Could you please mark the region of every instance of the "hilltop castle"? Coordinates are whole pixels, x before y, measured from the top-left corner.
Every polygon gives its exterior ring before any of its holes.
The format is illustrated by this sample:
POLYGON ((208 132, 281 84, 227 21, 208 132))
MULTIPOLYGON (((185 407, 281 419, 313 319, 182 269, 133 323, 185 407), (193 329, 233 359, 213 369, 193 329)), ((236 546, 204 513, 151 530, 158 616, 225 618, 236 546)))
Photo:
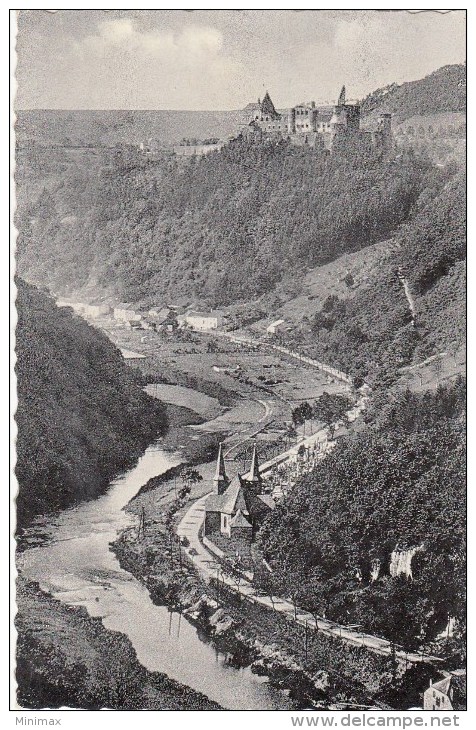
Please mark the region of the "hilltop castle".
POLYGON ((243 134, 261 134, 268 137, 283 137, 298 145, 305 145, 330 151, 351 144, 385 150, 391 146, 391 114, 383 113, 378 117, 376 129, 372 131, 360 129, 361 105, 347 103, 345 86, 343 86, 336 105, 330 106, 316 106, 315 102, 302 103, 283 112, 277 111, 267 91, 262 101, 248 104, 243 111, 243 134))

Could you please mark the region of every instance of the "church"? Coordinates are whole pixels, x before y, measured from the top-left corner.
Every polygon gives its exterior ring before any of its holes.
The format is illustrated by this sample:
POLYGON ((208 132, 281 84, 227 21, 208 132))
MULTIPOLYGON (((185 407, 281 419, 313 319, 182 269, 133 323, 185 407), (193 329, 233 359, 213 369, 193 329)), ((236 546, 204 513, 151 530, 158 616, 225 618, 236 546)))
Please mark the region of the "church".
POLYGON ((260 474, 256 444, 254 447, 249 471, 230 480, 226 473, 222 444, 220 443, 215 474, 213 481, 213 491, 205 502, 204 535, 208 537, 214 533, 218 533, 230 539, 239 538, 250 542, 266 516, 275 507, 275 503, 271 495, 262 493, 262 479, 260 474))

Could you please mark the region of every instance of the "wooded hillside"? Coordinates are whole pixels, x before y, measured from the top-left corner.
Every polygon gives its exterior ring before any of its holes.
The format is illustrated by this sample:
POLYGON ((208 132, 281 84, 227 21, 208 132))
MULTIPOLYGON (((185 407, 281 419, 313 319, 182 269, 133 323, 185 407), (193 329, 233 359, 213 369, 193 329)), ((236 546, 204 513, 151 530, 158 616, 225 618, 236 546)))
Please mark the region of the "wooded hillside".
POLYGON ((416 115, 425 115, 443 112, 458 112, 466 110, 466 64, 455 64, 442 67, 424 78, 399 85, 395 83, 374 92, 366 97, 362 103, 362 112, 364 116, 377 112, 389 112, 396 116, 394 122, 401 122, 416 115))
POLYGON ((399 391, 374 403, 371 424, 361 433, 342 439, 332 454, 299 482, 284 502, 271 514, 260 533, 261 546, 274 571, 271 576, 276 592, 294 597, 298 605, 344 624, 358 624, 401 645, 414 648, 433 641, 444 630, 449 615, 458 618, 461 634, 465 624, 465 465, 464 430, 465 387, 462 380, 455 385, 422 395, 399 391), (391 577, 389 571, 391 552, 419 547, 411 563, 413 580, 407 576, 391 577))
POLYGON ((36 514, 60 509, 78 501, 96 496, 104 490, 111 478, 133 462, 141 452, 166 426, 165 410, 160 402, 147 396, 118 351, 105 336, 65 308, 57 308, 50 297, 18 279, 16 343, 18 395, 16 419, 18 427, 16 473, 19 485, 17 503, 19 528, 36 514))
POLYGON ((306 267, 325 263, 344 252, 358 250, 387 236, 409 217, 422 191, 438 186, 442 174, 423 159, 406 152, 393 160, 365 154, 325 156, 281 142, 236 140, 220 152, 186 161, 165 157, 150 162, 135 154, 116 153, 81 167, 67 156, 62 160, 57 156, 57 170, 49 156, 46 168, 38 160, 36 194, 19 206, 18 260, 20 272, 30 280, 45 284, 61 294, 88 284, 126 301, 154 301, 163 297, 187 296, 215 306, 250 300, 272 289, 283 277, 300 277, 306 267))

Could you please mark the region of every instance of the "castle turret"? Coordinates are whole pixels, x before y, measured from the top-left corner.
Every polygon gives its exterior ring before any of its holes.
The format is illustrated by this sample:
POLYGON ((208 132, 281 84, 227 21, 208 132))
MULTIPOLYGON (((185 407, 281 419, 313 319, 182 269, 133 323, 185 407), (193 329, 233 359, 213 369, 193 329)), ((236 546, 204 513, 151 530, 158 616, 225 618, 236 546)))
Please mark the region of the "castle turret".
POLYGON ((277 116, 277 113, 268 91, 266 91, 265 95, 261 104, 261 108, 262 114, 267 115, 273 117, 277 116))
POLYGON ((220 443, 215 474, 213 481, 214 485, 214 492, 219 495, 223 494, 226 490, 229 484, 229 480, 226 474, 223 452, 222 447, 222 443, 220 443))

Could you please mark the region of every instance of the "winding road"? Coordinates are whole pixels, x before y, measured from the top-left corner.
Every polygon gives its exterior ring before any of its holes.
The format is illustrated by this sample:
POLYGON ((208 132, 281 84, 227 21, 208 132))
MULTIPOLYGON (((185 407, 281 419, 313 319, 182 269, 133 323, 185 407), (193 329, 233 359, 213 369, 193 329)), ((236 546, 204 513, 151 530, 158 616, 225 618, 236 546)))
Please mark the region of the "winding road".
MULTIPOLYGON (((320 631, 328 635, 333 636, 353 645, 365 647, 379 654, 391 656, 393 652, 392 644, 388 640, 360 632, 348 627, 334 623, 320 617, 316 620, 312 614, 300 608, 295 609, 291 601, 278 597, 265 595, 244 578, 237 584, 237 580, 224 572, 216 557, 202 543, 199 536, 204 517, 205 502, 210 494, 206 494, 191 505, 177 527, 179 537, 187 539, 189 544, 185 551, 200 575, 207 583, 217 578, 229 588, 251 602, 283 614, 287 619, 298 623, 309 630, 320 631)), ((420 653, 397 650, 394 655, 401 661, 406 663, 437 662, 443 661, 437 657, 420 653)))
MULTIPOLYGON (((200 530, 204 520, 206 494, 194 502, 189 508, 177 526, 177 533, 180 538, 186 538, 188 545, 185 551, 200 575, 207 583, 216 578, 246 600, 283 614, 288 620, 297 622, 308 630, 319 631, 356 646, 361 646, 382 655, 394 656, 404 663, 441 662, 440 658, 422 653, 408 652, 395 648, 389 640, 361 632, 355 629, 334 623, 322 617, 315 617, 307 611, 295 607, 291 601, 278 597, 266 595, 252 584, 250 580, 244 577, 239 582, 225 572, 215 556, 203 543, 200 538, 200 530)), ((260 466, 260 472, 264 473, 273 467, 275 463, 282 463, 295 457, 300 444, 311 445, 318 441, 322 441, 323 433, 327 439, 326 431, 322 430, 303 440, 292 448, 260 466)), ((364 385, 360 398, 348 414, 349 420, 356 420, 366 407, 369 389, 364 385)), ((348 376, 309 358, 304 358, 308 364, 323 370, 333 370, 332 374, 349 383, 348 376)), ((273 348, 293 357, 304 359, 300 354, 278 346, 273 348)), ((254 340, 247 341, 260 347, 264 344, 254 340)), ((227 453, 233 450, 239 444, 235 444, 227 453)), ((266 415, 261 420, 266 420, 266 415)))

